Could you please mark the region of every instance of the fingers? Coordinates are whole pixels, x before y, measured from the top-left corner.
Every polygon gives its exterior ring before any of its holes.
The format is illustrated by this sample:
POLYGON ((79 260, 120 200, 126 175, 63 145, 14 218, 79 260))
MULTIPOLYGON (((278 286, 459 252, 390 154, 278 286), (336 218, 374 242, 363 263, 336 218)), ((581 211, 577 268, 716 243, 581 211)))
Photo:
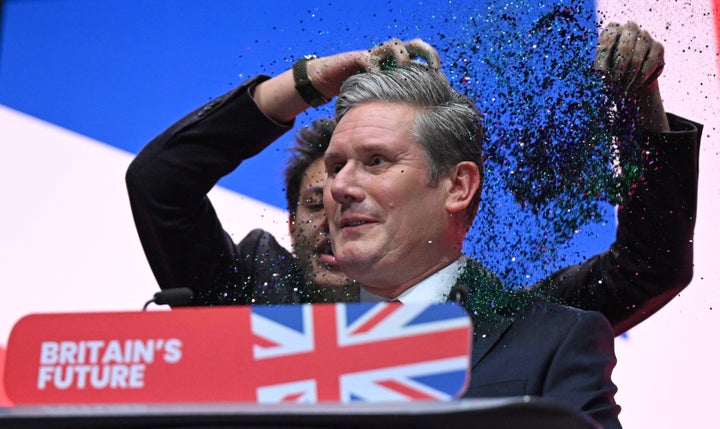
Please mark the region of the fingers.
POLYGON ((424 63, 432 69, 437 70, 440 68, 440 58, 437 52, 432 46, 420 39, 415 39, 405 42, 398 39, 392 39, 377 46, 369 51, 363 60, 365 63, 363 68, 367 71, 380 71, 405 66, 411 63, 424 63))
POLYGON ((620 24, 614 22, 607 25, 602 31, 598 39, 598 45, 596 49, 596 55, 594 65, 593 64, 594 69, 603 72, 608 72, 612 66, 615 46, 618 36, 618 31, 620 28, 620 24))
POLYGON ((414 39, 405 43, 406 48, 409 54, 411 59, 422 58, 428 66, 430 68, 434 70, 440 70, 441 66, 441 61, 438 53, 432 46, 420 39, 414 39))
POLYGON ((643 64, 641 71, 641 75, 643 76, 642 85, 648 86, 654 83, 662 73, 665 64, 664 59, 664 47, 661 43, 654 42, 643 64))
POLYGON ((616 23, 609 24, 601 33, 598 39, 594 68, 602 72, 608 81, 613 82, 628 90, 634 87, 652 84, 662 71, 664 51, 663 45, 654 40, 648 32, 639 28, 637 24, 629 22, 622 26, 616 23))
POLYGON ((429 67, 436 70, 440 70, 440 57, 433 47, 420 39, 414 39, 405 43, 399 39, 392 39, 368 50, 347 52, 319 58, 310 61, 306 63, 308 77, 314 88, 319 91, 327 100, 337 95, 344 80, 355 73, 367 71, 379 71, 407 65, 411 63, 425 64, 429 67))
POLYGON ((388 69, 390 69, 407 64, 411 60, 403 42, 398 39, 392 39, 372 48, 369 52, 368 67, 367 71, 378 71, 388 69))
POLYGON ((624 26, 620 27, 619 34, 613 56, 613 66, 610 72, 611 78, 616 82, 624 86, 629 86, 634 80, 634 78, 638 71, 635 65, 643 60, 645 52, 641 50, 642 46, 637 46, 638 39, 639 27, 634 23, 628 23, 624 26))

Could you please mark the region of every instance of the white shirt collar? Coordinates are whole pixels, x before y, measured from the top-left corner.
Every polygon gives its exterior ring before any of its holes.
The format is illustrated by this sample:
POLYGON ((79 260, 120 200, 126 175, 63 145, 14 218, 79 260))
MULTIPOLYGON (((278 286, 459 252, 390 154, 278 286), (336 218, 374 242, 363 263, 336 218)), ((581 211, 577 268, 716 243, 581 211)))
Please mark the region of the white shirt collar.
MULTIPOLYGON (((464 268, 468 258, 463 255, 452 263, 416 284, 405 291, 395 299, 403 303, 442 303, 446 301, 452 287, 456 284, 458 276, 464 268)), ((386 298, 373 294, 361 287, 360 298, 360 302, 378 302, 387 301, 386 298)))

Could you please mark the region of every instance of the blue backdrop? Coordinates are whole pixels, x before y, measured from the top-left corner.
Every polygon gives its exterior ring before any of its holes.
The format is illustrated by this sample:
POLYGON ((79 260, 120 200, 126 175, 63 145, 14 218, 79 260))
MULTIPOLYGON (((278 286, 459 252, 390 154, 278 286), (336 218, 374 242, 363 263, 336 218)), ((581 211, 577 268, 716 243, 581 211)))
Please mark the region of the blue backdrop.
MULTIPOLYGON (((486 112, 488 167, 486 189, 480 216, 466 244, 466 252, 478 257, 512 284, 528 284, 558 267, 579 261, 606 248, 613 239, 614 221, 598 171, 607 172, 607 140, 597 131, 600 94, 588 68, 597 31, 593 1, 548 1, 541 5, 531 1, 464 1, 429 2, 414 0, 358 1, 283 1, 261 2, 219 0, 204 2, 185 0, 128 1, 117 0, 8 0, 4 1, 0 61, 0 103, 132 153, 181 116, 257 73, 276 74, 290 67, 299 56, 310 53, 324 55, 351 49, 365 49, 394 36, 404 39, 420 37, 437 47, 443 58, 443 68, 457 88, 478 99, 481 109, 486 112)), ((285 209, 281 176, 287 150, 293 141, 291 132, 222 181, 222 186, 285 209)), ((298 117, 298 127, 330 111, 325 108, 298 117)))

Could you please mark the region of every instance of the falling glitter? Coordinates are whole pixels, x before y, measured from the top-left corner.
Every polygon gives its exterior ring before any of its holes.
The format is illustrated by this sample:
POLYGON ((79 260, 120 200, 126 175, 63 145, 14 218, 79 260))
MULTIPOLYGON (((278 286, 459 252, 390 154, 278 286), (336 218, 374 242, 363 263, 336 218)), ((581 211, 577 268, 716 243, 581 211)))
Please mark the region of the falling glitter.
MULTIPOLYGON (((350 34, 351 28, 344 24, 334 25, 322 18, 327 5, 308 11, 302 22, 310 42, 324 47, 316 53, 320 55, 373 46, 394 37, 406 40, 420 36, 437 48, 443 61, 443 69, 456 89, 476 99, 485 123, 485 180, 480 211, 464 245, 464 251, 484 264, 508 286, 519 287, 541 280, 557 269, 578 262, 609 245, 614 227, 613 207, 640 172, 638 159, 622 159, 622 176, 616 176, 612 166, 617 152, 633 154, 634 126, 625 113, 633 109, 610 97, 601 77, 590 69, 601 24, 596 22, 594 1, 583 0, 535 2, 527 1, 455 1, 437 4, 430 12, 424 3, 403 2, 404 8, 391 1, 382 4, 403 19, 384 22, 381 14, 367 14, 364 30, 350 34), (598 247, 592 250, 575 248, 578 238, 598 247)), ((290 48, 282 61, 266 63, 268 73, 286 69, 302 53, 290 48)), ((298 125, 331 113, 330 105, 301 115, 298 125)))
POLYGON ((480 212, 465 244, 465 252, 479 259, 510 285, 519 286, 538 280, 567 263, 558 257, 558 251, 588 225, 604 221, 631 181, 637 178, 639 160, 623 158, 623 182, 614 174, 612 164, 617 151, 632 155, 635 129, 631 120, 621 121, 632 109, 612 97, 598 74, 591 67, 598 30, 594 17, 594 9, 586 0, 542 6, 521 2, 492 3, 470 15, 461 32, 445 35, 439 48, 443 58, 453 59, 446 67, 456 88, 477 100, 480 109, 485 115, 486 138, 484 144, 486 175, 480 212))

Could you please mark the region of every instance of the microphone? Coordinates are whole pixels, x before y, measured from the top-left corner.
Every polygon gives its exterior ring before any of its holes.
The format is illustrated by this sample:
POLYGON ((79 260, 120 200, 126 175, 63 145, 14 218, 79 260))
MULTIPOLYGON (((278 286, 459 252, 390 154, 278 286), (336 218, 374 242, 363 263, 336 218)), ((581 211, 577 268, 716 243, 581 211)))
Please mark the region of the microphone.
POLYGON ((467 287, 463 284, 458 284, 453 286, 450 291, 448 295, 448 302, 452 302, 457 304, 461 306, 467 301, 469 295, 469 291, 467 287))
POLYGON ((154 303, 157 305, 184 306, 189 305, 193 298, 193 292, 190 288, 185 287, 181 288, 172 288, 155 293, 152 299, 146 302, 143 308, 144 312, 150 303, 154 303))

